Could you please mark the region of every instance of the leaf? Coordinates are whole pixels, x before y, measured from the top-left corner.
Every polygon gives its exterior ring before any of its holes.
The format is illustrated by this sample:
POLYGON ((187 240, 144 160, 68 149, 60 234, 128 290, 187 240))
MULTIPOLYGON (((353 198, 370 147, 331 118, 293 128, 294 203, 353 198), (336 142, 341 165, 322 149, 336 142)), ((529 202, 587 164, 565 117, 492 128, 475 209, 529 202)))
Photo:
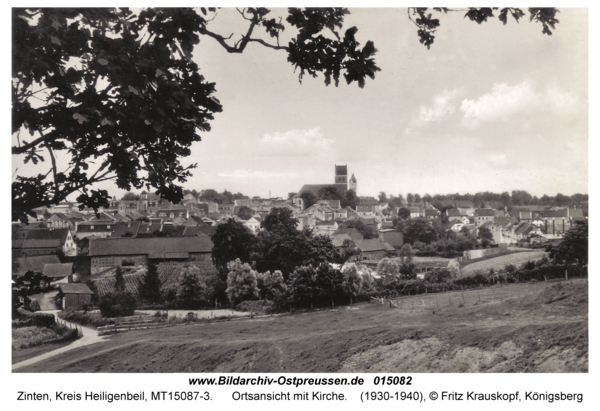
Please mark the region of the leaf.
POLYGON ((82 124, 87 121, 88 121, 87 117, 83 115, 78 113, 74 113, 73 116, 73 118, 77 120, 80 123, 78 124, 82 124))
POLYGON ((106 59, 102 58, 100 58, 99 60, 98 58, 98 63, 100 63, 100 64, 105 66, 106 65, 109 63, 106 59))
POLYGON ((138 96, 140 96, 140 92, 134 87, 130 85, 128 87, 129 91, 137 95, 138 96))
POLYGON ((51 42, 59 46, 61 46, 61 42, 60 41, 57 37, 53 36, 50 36, 51 42))
POLYGON ((155 77, 159 77, 165 75, 165 73, 159 69, 157 69, 156 68, 155 77))

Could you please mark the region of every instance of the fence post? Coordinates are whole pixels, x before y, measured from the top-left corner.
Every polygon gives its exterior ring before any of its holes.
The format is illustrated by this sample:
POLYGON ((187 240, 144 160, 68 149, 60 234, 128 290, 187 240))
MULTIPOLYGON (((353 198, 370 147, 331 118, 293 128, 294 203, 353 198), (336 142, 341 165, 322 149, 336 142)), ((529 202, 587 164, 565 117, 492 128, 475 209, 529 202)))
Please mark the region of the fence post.
POLYGON ((463 291, 462 293, 461 291, 461 295, 462 299, 464 305, 465 304, 464 295, 463 291))
POLYGON ((565 280, 568 280, 568 270, 565 270, 565 280))
POLYGON ((478 289, 478 302, 480 302, 480 293, 478 289))

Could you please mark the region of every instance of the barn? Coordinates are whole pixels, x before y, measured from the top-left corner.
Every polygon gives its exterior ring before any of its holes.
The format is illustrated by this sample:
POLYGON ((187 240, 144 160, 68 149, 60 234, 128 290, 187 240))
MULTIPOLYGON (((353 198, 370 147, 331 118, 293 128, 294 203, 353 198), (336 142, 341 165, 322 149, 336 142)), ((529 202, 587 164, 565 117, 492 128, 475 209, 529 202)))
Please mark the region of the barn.
POLYGON ((62 299, 62 309, 78 309, 85 305, 90 305, 93 293, 85 283, 64 283, 59 286, 59 295, 62 299))

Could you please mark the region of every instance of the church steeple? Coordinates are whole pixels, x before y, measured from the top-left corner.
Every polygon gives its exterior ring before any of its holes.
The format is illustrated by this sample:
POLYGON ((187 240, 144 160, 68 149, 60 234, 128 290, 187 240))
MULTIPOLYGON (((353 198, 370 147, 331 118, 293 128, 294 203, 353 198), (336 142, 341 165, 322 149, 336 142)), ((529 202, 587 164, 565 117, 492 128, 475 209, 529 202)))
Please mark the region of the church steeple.
POLYGON ((337 184, 347 184, 347 165, 335 165, 335 178, 334 183, 337 184))
POLYGON ((349 190, 353 190, 355 193, 356 195, 357 191, 357 181, 353 173, 352 176, 349 182, 349 186, 348 188, 349 190))

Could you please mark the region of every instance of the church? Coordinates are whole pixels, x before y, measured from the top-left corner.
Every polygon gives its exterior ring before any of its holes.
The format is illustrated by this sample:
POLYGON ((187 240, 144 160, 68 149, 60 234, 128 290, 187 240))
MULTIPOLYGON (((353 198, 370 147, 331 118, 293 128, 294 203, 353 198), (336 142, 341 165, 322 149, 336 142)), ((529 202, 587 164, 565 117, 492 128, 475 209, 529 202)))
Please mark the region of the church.
POLYGON ((302 194, 310 191, 316 198, 321 189, 332 186, 339 189, 344 193, 349 190, 353 190, 357 194, 357 181, 353 173, 348 181, 348 170, 347 165, 334 165, 334 182, 327 184, 304 184, 302 187, 293 198, 293 204, 303 209, 305 208, 303 203, 302 194))

